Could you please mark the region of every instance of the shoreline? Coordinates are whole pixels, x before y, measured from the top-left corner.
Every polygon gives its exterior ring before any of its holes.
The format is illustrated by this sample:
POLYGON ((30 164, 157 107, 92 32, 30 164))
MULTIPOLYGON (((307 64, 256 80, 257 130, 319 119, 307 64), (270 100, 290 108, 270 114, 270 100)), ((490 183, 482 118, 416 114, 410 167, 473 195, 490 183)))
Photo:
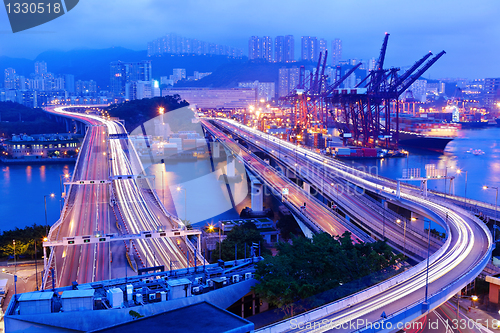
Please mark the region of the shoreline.
POLYGON ((50 164, 71 163, 76 163, 77 158, 59 158, 55 159, 47 158, 45 159, 0 159, 0 165, 4 164, 7 165, 19 165, 40 164, 50 164))

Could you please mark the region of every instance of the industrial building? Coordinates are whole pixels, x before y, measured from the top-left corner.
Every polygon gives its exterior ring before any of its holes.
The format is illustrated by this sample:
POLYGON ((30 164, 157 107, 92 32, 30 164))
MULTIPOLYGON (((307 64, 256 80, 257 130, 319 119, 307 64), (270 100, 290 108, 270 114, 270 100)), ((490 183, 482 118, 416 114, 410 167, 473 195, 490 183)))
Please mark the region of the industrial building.
POLYGON ((253 332, 253 323, 224 310, 237 308, 239 313, 244 314, 244 298, 250 295, 253 299, 251 288, 256 282, 253 278, 254 263, 263 259, 256 257, 250 259, 234 261, 170 271, 163 271, 163 266, 149 268, 153 273, 118 279, 78 285, 75 281, 72 286, 26 293, 12 297, 4 318, 6 332, 99 332, 138 331, 145 326, 149 328, 161 325, 170 332, 200 331, 207 332, 253 332), (195 314, 200 320, 193 321, 189 319, 195 314))

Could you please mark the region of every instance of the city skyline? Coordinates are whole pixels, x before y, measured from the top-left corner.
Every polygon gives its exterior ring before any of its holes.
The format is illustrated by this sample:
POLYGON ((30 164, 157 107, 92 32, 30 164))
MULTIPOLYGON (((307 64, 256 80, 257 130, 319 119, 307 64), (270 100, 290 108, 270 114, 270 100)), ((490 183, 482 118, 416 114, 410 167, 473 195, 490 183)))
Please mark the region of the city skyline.
POLYGON ((324 1, 318 1, 308 8, 296 1, 284 3, 244 2, 229 4, 220 0, 206 4, 195 1, 171 2, 166 5, 158 0, 145 3, 121 2, 119 7, 115 2, 103 3, 90 0, 80 4, 70 12, 55 20, 41 26, 16 34, 11 34, 5 10, 0 12, 3 43, 0 55, 33 59, 41 52, 54 49, 69 50, 81 48, 99 49, 119 46, 136 50, 147 50, 147 42, 171 32, 209 42, 227 45, 247 51, 249 36, 278 36, 295 35, 295 54, 298 55, 299 39, 303 36, 314 36, 325 39, 330 47, 333 40, 338 37, 343 43, 343 58, 369 59, 378 56, 381 41, 385 32, 391 33, 391 38, 386 60, 390 66, 407 66, 430 50, 436 54, 443 49, 448 53, 442 61, 429 71, 431 78, 446 77, 465 77, 469 79, 500 76, 500 64, 495 60, 500 47, 492 42, 500 30, 495 14, 500 4, 490 0, 473 7, 460 5, 461 1, 444 1, 437 3, 426 1, 415 4, 404 4, 391 0, 384 1, 383 5, 366 1, 361 5, 345 1, 334 4, 324 1), (396 16, 388 13, 396 9, 396 16), (215 16, 224 18, 214 20, 215 16))

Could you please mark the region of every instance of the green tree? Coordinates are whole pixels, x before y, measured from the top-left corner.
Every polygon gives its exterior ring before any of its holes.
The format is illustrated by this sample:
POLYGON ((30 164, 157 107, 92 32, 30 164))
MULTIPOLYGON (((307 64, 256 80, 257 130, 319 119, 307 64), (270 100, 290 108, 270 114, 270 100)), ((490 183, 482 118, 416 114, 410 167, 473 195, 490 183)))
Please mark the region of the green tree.
POLYGON ((16 255, 28 255, 34 258, 34 242, 36 239, 38 258, 41 255, 43 238, 45 235, 45 226, 38 225, 34 224, 34 225, 26 227, 22 229, 17 228, 5 231, 0 235, 0 256, 8 256, 13 255, 14 249, 12 240, 16 240, 16 255))
POLYGON ((292 316, 296 310, 295 302, 359 279, 373 273, 396 264, 402 259, 402 255, 395 255, 384 241, 372 243, 353 243, 349 231, 340 236, 333 237, 326 233, 314 235, 312 239, 294 237, 292 244, 286 243, 278 243, 278 256, 269 257, 257 264, 255 277, 260 282, 254 286, 254 291, 273 305, 279 307, 288 316, 292 316))
MULTIPOLYGON (((227 235, 227 238, 222 241, 221 252, 223 261, 235 260, 235 249, 237 246, 237 258, 242 260, 245 256, 245 243, 246 245, 246 257, 251 258, 251 249, 252 243, 261 244, 261 256, 269 255, 270 251, 264 247, 265 241, 253 222, 248 222, 244 224, 235 226, 227 235)), ((219 259, 219 243, 217 243, 215 251, 213 253, 213 257, 215 261, 219 259)))
POLYGON ((297 223, 292 215, 286 215, 282 217, 281 217, 276 224, 276 226, 280 231, 280 237, 285 240, 289 240, 292 234, 293 235, 296 231, 297 223))

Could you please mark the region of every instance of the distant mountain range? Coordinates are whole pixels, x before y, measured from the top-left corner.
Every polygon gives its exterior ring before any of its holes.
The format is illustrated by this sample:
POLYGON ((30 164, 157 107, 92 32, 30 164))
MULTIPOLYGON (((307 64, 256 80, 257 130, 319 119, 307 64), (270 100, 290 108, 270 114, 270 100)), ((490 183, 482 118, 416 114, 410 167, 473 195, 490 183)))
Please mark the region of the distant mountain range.
MULTIPOLYGON (((192 75, 194 71, 205 72, 214 72, 218 67, 228 64, 242 64, 247 62, 246 58, 240 59, 232 59, 225 56, 213 55, 206 55, 202 56, 194 55, 171 55, 147 58, 147 51, 136 51, 118 47, 104 49, 83 49, 68 51, 59 51, 55 50, 43 52, 33 60, 0 56, 0 70, 2 74, 5 69, 10 67, 15 69, 17 74, 29 77, 30 73, 34 73, 34 63, 37 61, 46 61, 48 71, 56 74, 71 74, 75 75, 75 80, 92 80, 96 81, 99 89, 106 90, 109 84, 110 62, 119 60, 129 62, 148 60, 152 60, 152 66, 153 78, 159 80, 161 76, 168 76, 172 74, 173 68, 186 68, 188 77, 192 75)), ((3 84, 3 74, 0 78, 3 84)))

